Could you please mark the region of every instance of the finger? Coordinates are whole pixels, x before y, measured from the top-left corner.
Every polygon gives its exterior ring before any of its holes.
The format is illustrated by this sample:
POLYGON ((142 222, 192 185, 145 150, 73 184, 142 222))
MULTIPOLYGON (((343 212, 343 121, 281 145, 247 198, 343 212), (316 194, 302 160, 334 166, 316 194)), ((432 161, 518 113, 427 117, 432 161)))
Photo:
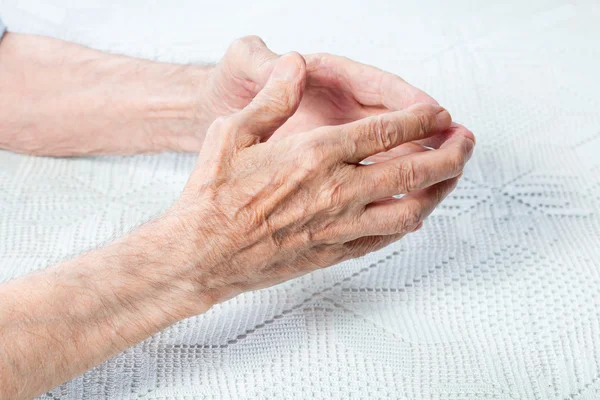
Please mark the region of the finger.
POLYGON ((394 158, 383 162, 356 168, 354 176, 349 186, 357 187, 358 197, 368 203, 378 199, 404 193, 409 193, 455 177, 461 174, 467 161, 471 156, 474 146, 473 140, 459 134, 454 134, 436 150, 414 153, 406 156, 394 158))
POLYGON ((420 104, 411 107, 406 110, 392 112, 367 118, 340 126, 327 128, 329 133, 326 139, 332 143, 331 148, 337 151, 344 162, 357 163, 375 154, 387 151, 404 143, 425 138, 444 131, 450 127, 451 117, 449 113, 440 106, 427 104, 420 104))
POLYGON ((254 92, 255 93, 265 85, 274 67, 279 55, 271 51, 260 37, 256 36, 246 36, 235 41, 230 45, 223 60, 224 65, 233 76, 242 80, 251 82, 257 85, 254 92))
POLYGON ((230 117, 238 138, 239 146, 244 147, 266 140, 272 135, 275 130, 285 123, 296 111, 300 103, 303 93, 306 80, 306 72, 304 60, 298 53, 288 53, 278 59, 266 85, 255 97, 248 106, 230 117))
POLYGON ((339 75, 338 82, 347 87, 357 101, 366 106, 385 108, 389 110, 401 110, 418 103, 438 104, 434 99, 423 91, 415 87, 396 75, 343 57, 326 54, 313 54, 306 56, 307 64, 307 69, 310 75, 311 83, 318 85, 323 82, 330 83, 332 71, 339 75))
POLYGON ((363 256, 367 254, 381 249, 395 242, 405 236, 407 233, 401 233, 399 234, 390 235, 368 236, 362 237, 345 243, 344 246, 346 253, 344 257, 345 260, 363 256))
POLYGON ((396 147, 386 152, 376 154, 362 161, 367 164, 383 162, 394 158, 416 153, 421 152, 429 151, 429 149, 422 145, 415 142, 409 142, 396 147))
POLYGON ((331 245, 326 245, 321 247, 316 250, 312 257, 311 264, 315 266, 312 270, 329 266, 351 259, 363 256, 371 252, 379 250, 400 239, 405 236, 405 232, 400 234, 390 235, 368 236, 357 238, 344 243, 338 243, 331 245))
POLYGON ((415 142, 417 143, 430 148, 436 149, 440 147, 449 137, 453 135, 458 134, 462 135, 470 139, 476 144, 476 140, 474 134, 468 129, 464 126, 460 124, 453 122, 448 130, 440 134, 435 135, 415 142))
POLYGON ((471 139, 475 144, 475 137, 472 132, 462 125, 453 122, 450 128, 444 132, 437 134, 421 140, 404 144, 394 148, 386 152, 377 154, 368 158, 364 161, 368 163, 382 162, 394 158, 418 152, 426 151, 432 149, 437 149, 454 134, 459 134, 471 139))
POLYGON ((390 235, 411 232, 420 227, 420 225, 433 211, 450 192, 456 187, 459 177, 456 177, 404 196, 400 199, 396 198, 387 199, 383 201, 374 202, 366 206, 362 214, 353 225, 349 229, 354 230, 355 234, 371 236, 376 235, 390 235))

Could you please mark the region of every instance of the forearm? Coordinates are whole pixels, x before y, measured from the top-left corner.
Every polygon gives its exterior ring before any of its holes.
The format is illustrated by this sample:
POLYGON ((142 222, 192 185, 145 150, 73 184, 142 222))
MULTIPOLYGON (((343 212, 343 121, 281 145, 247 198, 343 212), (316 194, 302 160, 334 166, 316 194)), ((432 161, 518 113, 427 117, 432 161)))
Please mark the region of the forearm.
POLYGON ((105 53, 55 39, 31 35, 7 33, 0 43, 0 144, 0 148, 26 153, 55 156, 89 154, 127 154, 143 152, 177 151, 197 148, 202 143, 204 131, 210 122, 204 112, 202 102, 204 85, 209 67, 166 64, 105 53))
POLYGON ((13 399, 30 398, 70 379, 179 320, 205 311, 211 306, 197 294, 199 288, 180 276, 182 264, 178 264, 179 234, 158 220, 147 224, 128 236, 102 249, 94 251, 60 265, 0 285, 0 399, 13 399))

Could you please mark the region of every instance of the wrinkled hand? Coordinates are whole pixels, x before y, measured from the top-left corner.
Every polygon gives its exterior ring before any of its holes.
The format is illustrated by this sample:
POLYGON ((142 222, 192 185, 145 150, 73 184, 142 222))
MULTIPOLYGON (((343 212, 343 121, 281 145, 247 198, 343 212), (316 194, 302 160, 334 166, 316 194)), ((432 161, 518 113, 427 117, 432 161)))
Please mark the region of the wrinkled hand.
MULTIPOLYGON (((302 96, 310 74, 302 57, 294 52, 277 59, 266 85, 245 108, 228 117, 219 118, 210 127, 198 162, 180 199, 165 217, 179 231, 176 254, 185 260, 175 264, 190 266, 176 276, 186 276, 198 285, 202 295, 212 304, 226 300, 244 291, 265 287, 382 248, 421 226, 422 222, 454 187, 474 147, 471 133, 450 129, 452 119, 447 111, 435 104, 418 104, 401 111, 390 112, 335 126, 325 126, 310 131, 311 123, 293 125, 309 127, 301 135, 267 141, 305 101, 302 96), (437 150, 409 149, 403 155, 370 165, 359 164, 365 158, 391 149, 402 144, 436 136, 437 150), (399 193, 407 194, 400 199, 391 197, 399 193)), ((308 83, 309 96, 315 99, 321 91, 308 83)), ((396 105, 408 105, 408 97, 396 105)))
MULTIPOLYGON (((277 131, 277 138, 291 133, 302 132, 325 125, 338 125, 385 112, 404 109, 416 103, 426 103, 437 104, 437 102, 425 93, 409 84, 399 77, 373 67, 361 64, 346 58, 327 54, 314 54, 304 56, 306 61, 307 77, 305 94, 295 115, 277 131)), ((206 99, 205 110, 210 117, 226 116, 245 107, 266 83, 273 68, 280 56, 269 50, 261 39, 255 36, 250 36, 235 41, 230 47, 221 61, 210 73, 206 83, 206 99)))

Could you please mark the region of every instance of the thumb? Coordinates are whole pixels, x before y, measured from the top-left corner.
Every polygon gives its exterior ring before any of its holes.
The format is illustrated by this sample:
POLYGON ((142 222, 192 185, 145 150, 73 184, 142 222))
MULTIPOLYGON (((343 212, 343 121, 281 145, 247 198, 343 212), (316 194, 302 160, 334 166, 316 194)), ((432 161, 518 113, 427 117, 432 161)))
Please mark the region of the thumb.
POLYGON ((292 52, 281 56, 276 62, 267 82, 264 87, 254 98, 250 104, 232 117, 239 129, 238 134, 248 136, 252 143, 265 141, 294 114, 298 107, 302 98, 306 81, 306 66, 304 58, 298 53, 292 52))

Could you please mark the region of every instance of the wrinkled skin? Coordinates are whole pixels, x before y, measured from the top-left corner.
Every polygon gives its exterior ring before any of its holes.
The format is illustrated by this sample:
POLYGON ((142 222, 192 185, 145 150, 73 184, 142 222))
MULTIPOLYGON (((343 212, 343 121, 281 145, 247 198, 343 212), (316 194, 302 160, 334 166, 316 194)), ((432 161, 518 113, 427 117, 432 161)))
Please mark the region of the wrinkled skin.
MULTIPOLYGON (((370 66, 364 65, 346 58, 327 54, 305 55, 307 74, 306 90, 297 113, 278 130, 278 135, 300 132, 326 125, 336 125, 353 121, 384 112, 403 109, 417 103, 437 103, 433 98, 394 75, 370 66)), ((250 36, 238 40, 231 45, 223 59, 210 74, 207 84, 213 94, 207 97, 214 100, 210 106, 211 114, 217 116, 228 115, 245 107, 265 84, 279 56, 269 50, 259 37, 250 36)))
MULTIPOLYGON (((417 103, 439 104, 431 96, 416 88, 397 76, 374 67, 359 63, 347 58, 324 53, 303 56, 306 63, 306 88, 298 109, 292 117, 273 134, 272 140, 278 140, 291 134, 303 132, 322 126, 333 126, 350 122, 387 112, 405 109, 417 103)), ((226 116, 238 111, 247 106, 267 81, 277 60, 281 57, 269 50, 262 40, 254 35, 239 39, 231 44, 224 57, 209 74, 206 84, 204 111, 209 121, 221 116, 226 116)), ((369 161, 380 161, 398 155, 405 154, 407 150, 402 146, 385 154, 369 159, 369 161)), ((443 140, 443 136, 419 141, 423 146, 434 147, 443 140)), ((464 134, 471 134, 463 126, 453 123, 452 129, 459 130, 464 134)), ((410 145, 408 149, 415 151, 424 150, 410 145)))
POLYGON ((58 265, 0 284, 0 398, 33 398, 182 319, 197 315, 241 292, 265 287, 379 249, 415 230, 454 187, 474 147, 474 136, 462 126, 452 124, 450 114, 426 95, 392 75, 328 54, 303 57, 294 52, 280 57, 270 53, 256 37, 236 42, 218 67, 176 66, 108 55, 51 39, 9 33, 0 46, 0 82, 5 84, 0 146, 22 152, 54 156, 200 150, 199 160, 179 200, 169 210, 114 242, 58 265), (364 166, 365 158, 377 162, 364 166))
POLYGON ((303 103, 308 111, 319 90, 307 86, 307 91, 314 90, 308 103, 302 97, 310 73, 300 55, 291 53, 279 59, 266 85, 247 107, 230 116, 217 119, 210 127, 197 165, 181 197, 165 219, 177 221, 193 244, 211 241, 209 248, 187 248, 180 251, 187 258, 181 265, 199 265, 203 267, 186 272, 201 288, 209 303, 221 302, 241 292, 272 285, 326 266, 382 248, 421 226, 422 222, 454 187, 474 147, 472 134, 465 130, 451 129, 451 116, 439 105, 419 103, 404 110, 382 114, 340 125, 308 129, 300 134, 267 141, 272 134, 287 125, 298 129, 303 123, 286 122, 303 103), (433 137, 438 141, 436 150, 426 150, 418 144, 409 143, 401 157, 391 157, 372 165, 359 164, 366 158, 406 143, 433 137), (407 194, 400 199, 390 197, 400 193, 407 194))

